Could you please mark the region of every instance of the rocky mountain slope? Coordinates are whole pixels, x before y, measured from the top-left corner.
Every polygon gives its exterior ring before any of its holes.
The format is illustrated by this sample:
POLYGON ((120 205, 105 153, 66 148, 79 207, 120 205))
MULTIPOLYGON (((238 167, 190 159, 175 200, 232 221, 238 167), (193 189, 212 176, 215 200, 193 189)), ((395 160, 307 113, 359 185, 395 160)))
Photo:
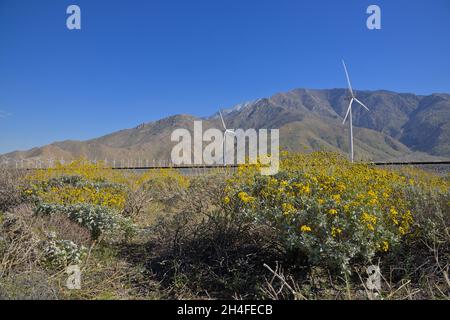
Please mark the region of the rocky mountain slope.
MULTIPOLYGON (((388 161, 401 160, 434 160, 450 157, 450 94, 435 94, 424 96, 380 90, 381 91, 356 91, 357 97, 371 109, 369 113, 355 104, 353 114, 356 158, 362 160, 388 161)), ((348 146, 348 126, 341 123, 349 102, 348 92, 344 89, 314 90, 296 89, 291 91, 245 103, 224 111, 225 120, 229 128, 268 128, 280 128, 280 148, 293 151, 318 150, 322 149, 346 153, 348 146)), ((171 132, 177 128, 186 128, 192 131, 193 120, 203 120, 204 129, 211 127, 222 128, 219 118, 216 114, 207 118, 199 118, 188 115, 177 115, 141 125, 135 128, 122 130, 102 137, 84 141, 63 141, 25 151, 18 151, 3 155, 2 159, 73 159, 81 157, 92 159, 129 159, 168 160, 174 143, 170 141, 171 132)))

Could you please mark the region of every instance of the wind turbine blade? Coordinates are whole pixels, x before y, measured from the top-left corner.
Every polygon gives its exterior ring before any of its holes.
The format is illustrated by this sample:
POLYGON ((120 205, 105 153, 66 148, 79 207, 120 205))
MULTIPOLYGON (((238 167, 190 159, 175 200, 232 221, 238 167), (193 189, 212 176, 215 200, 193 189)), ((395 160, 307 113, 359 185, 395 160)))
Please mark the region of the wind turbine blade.
POLYGON ((230 134, 234 136, 237 134, 233 131, 235 130, 227 129, 225 130, 225 134, 230 134))
POLYGON ((351 109, 352 105, 354 99, 352 98, 350 101, 348 109, 343 121, 343 125, 346 121, 348 116, 351 109))
POLYGON ((368 111, 370 111, 368 107, 364 105, 361 101, 356 98, 353 99, 357 102, 362 106, 368 111))
POLYGON ((343 59, 342 61, 345 72, 348 85, 349 90, 352 96, 353 98, 354 96, 354 95, 351 84, 349 76, 346 65, 343 59))
POLYGON ((221 111, 219 110, 220 117, 223 125, 224 129, 227 130, 223 117, 221 111))

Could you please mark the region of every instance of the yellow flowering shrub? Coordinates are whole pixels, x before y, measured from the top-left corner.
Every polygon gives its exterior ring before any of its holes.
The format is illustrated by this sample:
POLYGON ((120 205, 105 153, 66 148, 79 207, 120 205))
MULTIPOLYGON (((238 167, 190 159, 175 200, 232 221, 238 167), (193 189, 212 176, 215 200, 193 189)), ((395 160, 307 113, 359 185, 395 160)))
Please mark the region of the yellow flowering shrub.
POLYGON ((26 176, 27 186, 24 191, 25 195, 29 196, 39 202, 51 203, 63 205, 68 205, 80 203, 85 203, 107 207, 121 211, 125 205, 127 192, 125 184, 126 180, 120 173, 113 172, 101 163, 95 164, 91 164, 86 161, 80 160, 66 165, 57 164, 55 168, 36 170, 26 176))
POLYGON ((189 180, 174 169, 149 170, 144 172, 113 170, 102 162, 94 164, 82 159, 66 164, 58 164, 53 168, 36 170, 25 177, 27 187, 23 190, 25 195, 39 202, 63 205, 69 205, 83 203, 102 206, 117 210, 121 213, 130 202, 135 206, 140 205, 135 202, 142 202, 144 194, 150 200, 155 199, 159 200, 169 198, 187 188, 189 184, 189 180))
POLYGON ((240 167, 235 176, 228 181, 226 208, 261 224, 273 226, 287 250, 300 250, 307 254, 311 263, 325 263, 347 271, 350 261, 357 259, 369 261, 378 253, 386 252, 401 242, 403 238, 413 235, 415 221, 414 216, 420 213, 412 198, 428 198, 424 193, 448 194, 450 184, 448 180, 423 172, 402 172, 379 168, 365 164, 352 164, 339 155, 321 152, 308 154, 291 154, 283 153, 279 173, 273 176, 260 176, 255 167, 247 166, 240 167))

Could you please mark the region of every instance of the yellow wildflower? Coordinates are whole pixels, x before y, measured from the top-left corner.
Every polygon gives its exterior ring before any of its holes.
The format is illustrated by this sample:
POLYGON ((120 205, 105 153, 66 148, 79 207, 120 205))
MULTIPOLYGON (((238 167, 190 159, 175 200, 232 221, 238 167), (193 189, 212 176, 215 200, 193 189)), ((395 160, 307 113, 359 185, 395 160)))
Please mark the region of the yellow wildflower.
POLYGON ((382 250, 385 252, 387 252, 389 248, 389 243, 387 241, 383 241, 382 244, 382 250))
POLYGON ((284 214, 288 214, 295 211, 295 208, 292 204, 288 203, 283 203, 282 206, 282 212, 283 210, 284 214))
POLYGON ((338 194, 334 195, 333 194, 332 199, 338 204, 339 204, 341 200, 341 196, 338 194))
POLYGON ((361 221, 364 223, 366 223, 367 228, 372 231, 376 230, 375 229, 374 226, 377 222, 377 217, 368 213, 364 212, 361 217, 361 221))
POLYGON ((310 191, 310 186, 308 185, 304 186, 302 188, 302 193, 307 194, 309 194, 311 190, 310 191))
POLYGON ((392 220, 395 225, 398 225, 399 224, 398 217, 398 211, 393 207, 391 207, 390 210, 390 215, 392 220))
POLYGON ((335 209, 329 209, 328 212, 330 215, 336 215, 338 211, 335 209))
POLYGON ((311 227, 310 227, 306 225, 303 225, 300 227, 300 231, 305 232, 310 232, 312 231, 311 227))
POLYGON ((242 191, 238 193, 238 196, 241 201, 245 203, 253 202, 255 199, 255 198, 250 196, 245 192, 242 191))
POLYGON ((341 234, 342 233, 342 229, 338 228, 332 227, 332 237, 336 237, 336 236, 341 234))

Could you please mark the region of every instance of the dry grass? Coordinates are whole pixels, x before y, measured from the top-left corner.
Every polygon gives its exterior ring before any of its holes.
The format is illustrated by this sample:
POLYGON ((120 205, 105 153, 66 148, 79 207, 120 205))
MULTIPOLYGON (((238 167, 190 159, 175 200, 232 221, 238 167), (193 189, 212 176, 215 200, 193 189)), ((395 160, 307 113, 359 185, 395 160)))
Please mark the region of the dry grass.
POLYGON ((10 169, 0 168, 0 212, 4 212, 9 210, 15 206, 20 204, 23 200, 20 189, 20 179, 24 173, 18 170, 14 170, 10 169))
POLYGON ((24 220, 17 216, 12 214, 5 214, 1 228, 2 242, 2 247, 0 259, 0 278, 7 276, 12 273, 28 272, 34 269, 38 265, 39 257, 39 252, 38 248, 39 244, 39 240, 34 233, 31 226, 25 223, 24 220))

